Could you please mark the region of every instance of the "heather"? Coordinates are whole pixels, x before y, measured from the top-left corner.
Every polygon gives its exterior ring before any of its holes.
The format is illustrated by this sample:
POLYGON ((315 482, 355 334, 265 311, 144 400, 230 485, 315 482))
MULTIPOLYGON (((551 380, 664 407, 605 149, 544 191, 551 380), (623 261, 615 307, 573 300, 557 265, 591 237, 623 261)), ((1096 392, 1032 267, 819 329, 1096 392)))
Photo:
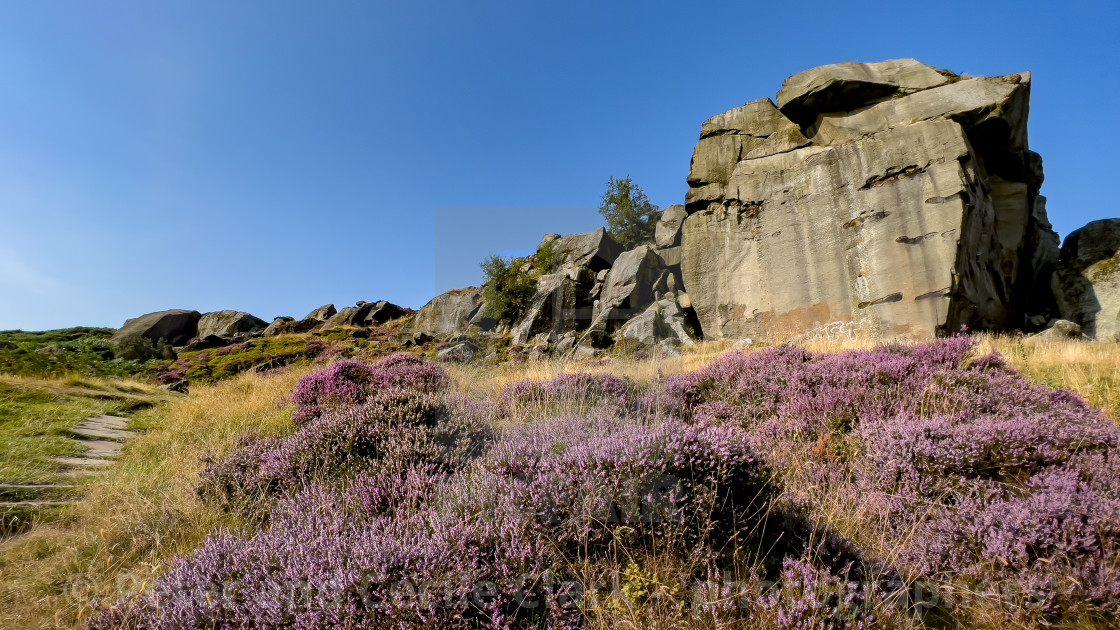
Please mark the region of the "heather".
POLYGON ((669 413, 701 421, 722 421, 748 429, 751 442, 782 475, 785 503, 813 519, 827 515, 839 499, 861 513, 850 536, 861 546, 865 562, 901 572, 905 577, 991 599, 1009 621, 1035 623, 1075 619, 1107 619, 1120 613, 1115 584, 1120 583, 1119 478, 1116 467, 1120 432, 1107 418, 1071 392, 1031 385, 994 355, 975 357, 969 339, 956 338, 918 346, 814 355, 797 348, 770 349, 751 354, 731 353, 697 372, 672 378, 655 399, 669 413))
POLYGON ((636 403, 636 386, 623 378, 605 373, 582 373, 563 374, 547 380, 526 379, 509 384, 502 389, 498 399, 504 412, 510 416, 539 417, 567 413, 608 413, 621 414, 632 410, 636 403))
POLYGON ((202 476, 198 494, 224 506, 245 511, 259 507, 256 503, 302 487, 317 479, 347 477, 364 470, 382 467, 397 469, 426 462, 452 468, 461 464, 488 432, 489 407, 444 392, 449 378, 444 369, 408 355, 397 354, 370 365, 353 361, 341 361, 300 379, 295 390, 294 432, 279 436, 246 436, 241 447, 223 459, 210 459, 202 476))
MULTIPOLYGON (((24 565, 55 563, 35 590, 0 596, 12 619, 34 611, 62 611, 63 626, 87 621, 98 628, 319 627, 952 628, 1105 628, 1116 618, 1120 487, 1117 425, 1080 395, 1108 403, 1109 390, 1095 387, 1101 376, 1068 357, 1061 371, 1030 345, 949 339, 928 344, 819 352, 791 346, 718 354, 709 346, 678 359, 587 361, 562 369, 532 361, 495 368, 439 364, 404 355, 378 362, 340 361, 239 377, 169 402, 168 430, 159 429, 166 411, 144 412, 141 423, 154 428, 111 477, 120 488, 99 485, 65 542, 36 527, 21 546, 24 565), (94 578, 92 596, 69 600, 75 571, 94 578), (248 424, 224 419, 265 393, 248 424), (200 449, 212 452, 200 466, 200 449)), ((13 576, 10 552, 0 556, 0 574, 13 576)))

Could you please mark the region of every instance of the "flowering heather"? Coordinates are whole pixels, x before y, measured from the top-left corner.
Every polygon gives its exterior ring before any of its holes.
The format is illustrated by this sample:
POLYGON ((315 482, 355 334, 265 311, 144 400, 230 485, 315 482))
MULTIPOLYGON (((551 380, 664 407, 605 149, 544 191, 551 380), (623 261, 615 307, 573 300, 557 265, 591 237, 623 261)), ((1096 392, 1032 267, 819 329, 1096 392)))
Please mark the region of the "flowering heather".
POLYGON ((258 500, 285 491, 293 491, 319 477, 349 475, 372 466, 399 468, 421 462, 437 462, 454 468, 480 453, 494 412, 492 407, 437 392, 447 381, 446 371, 407 355, 395 355, 373 365, 343 360, 300 381, 295 395, 299 408, 297 415, 302 421, 295 432, 283 438, 253 439, 222 461, 210 461, 200 480, 199 494, 211 501, 237 509, 253 508, 258 500))
POLYGON ((449 478, 430 469, 418 468, 357 478, 346 490, 317 485, 282 500, 268 529, 243 539, 220 531, 199 550, 181 559, 149 592, 93 620, 90 628, 181 629, 229 627, 316 629, 335 626, 347 628, 512 628, 519 627, 572 628, 575 617, 548 568, 548 552, 511 503, 473 494, 473 485, 463 477, 449 478), (441 484, 449 495, 468 499, 455 505, 434 492, 441 484), (452 506, 473 505, 473 514, 455 514, 452 506))
POLYGON ((273 496, 266 528, 241 537, 222 532, 178 564, 147 593, 105 613, 92 627, 161 628, 232 627, 459 628, 572 627, 620 609, 617 598, 581 600, 570 595, 623 577, 622 595, 652 610, 651 592, 678 598, 664 608, 686 620, 696 614, 712 627, 809 628, 906 628, 922 622, 905 618, 908 594, 881 588, 887 575, 904 587, 941 589, 934 613, 942 625, 1069 626, 1085 622, 1108 626, 1120 613, 1120 429, 1072 393, 1029 384, 994 355, 975 358, 970 340, 957 338, 927 344, 818 355, 789 347, 726 355, 694 373, 675 376, 638 396, 635 386, 614 376, 578 374, 512 384, 491 404, 449 392, 446 371, 407 355, 324 370, 300 383, 299 405, 309 411, 289 437, 248 440, 233 456, 209 466, 202 482, 206 496, 237 505, 273 496), (713 578, 730 574, 748 577, 745 585, 727 587, 713 578))
POLYGON ((368 364, 355 361, 339 361, 329 367, 311 374, 301 379, 297 385, 292 398, 298 407, 294 418, 296 422, 304 422, 320 415, 325 408, 349 404, 357 404, 363 402, 368 394, 373 373, 372 367, 368 364))
POLYGON ((709 561, 727 560, 738 551, 736 545, 758 525, 755 513, 768 502, 767 477, 741 430, 731 425, 687 424, 672 420, 653 425, 606 418, 561 418, 541 421, 508 430, 484 461, 486 468, 500 478, 496 482, 517 498, 551 540, 574 557, 618 541, 619 527, 623 528, 627 545, 639 542, 655 548, 685 550, 713 545, 709 561))
POLYGON ((545 415, 557 410, 562 412, 576 410, 581 411, 622 412, 631 408, 634 402, 633 385, 623 378, 608 374, 577 373, 560 375, 550 380, 524 380, 512 383, 504 388, 498 397, 503 410, 508 414, 522 408, 545 415))
POLYGON ((818 509, 828 510, 827 496, 870 507, 876 516, 864 529, 874 525, 893 551, 879 562, 892 562, 911 576, 961 582, 970 588, 989 588, 994 583, 1021 596, 1002 599, 1013 608, 1030 604, 1047 619, 1089 614, 1120 615, 1120 598, 1111 584, 1120 583, 1120 516, 1117 511, 1120 476, 1114 466, 1120 455, 1120 429, 1072 393, 1029 384, 992 355, 970 360, 971 341, 959 337, 927 344, 814 356, 796 347, 726 355, 702 370, 670 379, 651 399, 667 413, 697 422, 725 422, 747 429, 750 442, 785 479, 785 498, 812 518, 818 509))
POLYGON ((442 368, 405 353, 398 353, 387 357, 373 364, 347 360, 337 362, 300 380, 292 397, 297 407, 294 419, 299 424, 321 415, 325 409, 362 403, 370 396, 383 389, 402 388, 435 394, 446 388, 450 381, 447 372, 442 368))

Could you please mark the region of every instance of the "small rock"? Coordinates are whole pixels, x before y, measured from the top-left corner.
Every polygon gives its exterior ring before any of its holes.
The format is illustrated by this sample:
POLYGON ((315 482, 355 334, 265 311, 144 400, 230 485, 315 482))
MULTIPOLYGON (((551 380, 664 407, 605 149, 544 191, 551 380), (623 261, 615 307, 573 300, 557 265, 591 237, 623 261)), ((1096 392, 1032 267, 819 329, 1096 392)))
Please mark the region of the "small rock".
POLYGON ((1053 321, 1047 329, 1041 332, 1031 335, 1032 338, 1051 340, 1087 340, 1091 339, 1083 334, 1081 326, 1073 322, 1066 320, 1059 319, 1053 321))

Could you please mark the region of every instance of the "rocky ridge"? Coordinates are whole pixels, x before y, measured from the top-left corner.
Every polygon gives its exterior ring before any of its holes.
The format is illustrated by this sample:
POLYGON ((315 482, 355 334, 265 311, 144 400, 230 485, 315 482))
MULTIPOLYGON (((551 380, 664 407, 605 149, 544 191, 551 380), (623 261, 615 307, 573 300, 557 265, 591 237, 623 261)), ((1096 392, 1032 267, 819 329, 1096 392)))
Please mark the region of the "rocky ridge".
POLYGON ((704 121, 689 167, 685 203, 664 209, 651 243, 626 251, 603 229, 573 235, 546 234, 535 255, 523 261, 535 277, 536 289, 517 321, 499 323, 487 312, 484 288, 472 287, 445 292, 416 312, 382 301, 337 310, 328 304, 297 320, 285 316, 268 324, 244 312, 165 311, 128 321, 115 338, 122 346, 206 347, 258 337, 349 327, 375 327, 405 317, 400 342, 425 345, 438 339, 441 359, 470 360, 498 340, 542 354, 595 354, 613 346, 675 352, 701 338, 742 340, 865 335, 884 340, 921 339, 968 330, 1046 332, 1060 338, 1120 339, 1120 219, 1095 222, 1071 235, 1062 247, 1047 218, 1041 157, 1029 149, 1027 133, 1031 75, 1024 73, 995 77, 968 77, 907 59, 870 63, 842 63, 811 69, 788 78, 775 97, 752 101, 704 121), (546 248, 549 268, 537 268, 546 248))

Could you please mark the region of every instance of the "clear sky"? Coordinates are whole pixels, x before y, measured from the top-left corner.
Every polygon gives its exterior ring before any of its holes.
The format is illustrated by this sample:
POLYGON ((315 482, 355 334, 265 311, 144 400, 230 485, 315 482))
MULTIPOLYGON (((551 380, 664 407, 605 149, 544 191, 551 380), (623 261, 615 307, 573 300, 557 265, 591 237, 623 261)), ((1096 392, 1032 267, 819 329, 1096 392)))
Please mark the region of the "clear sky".
POLYGON ((439 291, 480 282, 479 261, 489 253, 532 250, 543 233, 586 231, 602 225, 596 209, 608 176, 630 176, 662 207, 683 201, 691 152, 704 119, 751 100, 775 95, 785 77, 822 64, 907 57, 974 76, 1034 72, 1030 142, 1044 157, 1051 220, 1063 236, 1092 219, 1120 216, 1113 184, 1118 176, 1115 139, 1120 137, 1120 13, 1115 2, 797 2, 445 1, 57 1, 0 0, 0 328, 46 329, 77 325, 119 326, 127 317, 169 308, 247 310, 267 320, 279 315, 301 317, 321 304, 379 300, 418 308, 439 291))

